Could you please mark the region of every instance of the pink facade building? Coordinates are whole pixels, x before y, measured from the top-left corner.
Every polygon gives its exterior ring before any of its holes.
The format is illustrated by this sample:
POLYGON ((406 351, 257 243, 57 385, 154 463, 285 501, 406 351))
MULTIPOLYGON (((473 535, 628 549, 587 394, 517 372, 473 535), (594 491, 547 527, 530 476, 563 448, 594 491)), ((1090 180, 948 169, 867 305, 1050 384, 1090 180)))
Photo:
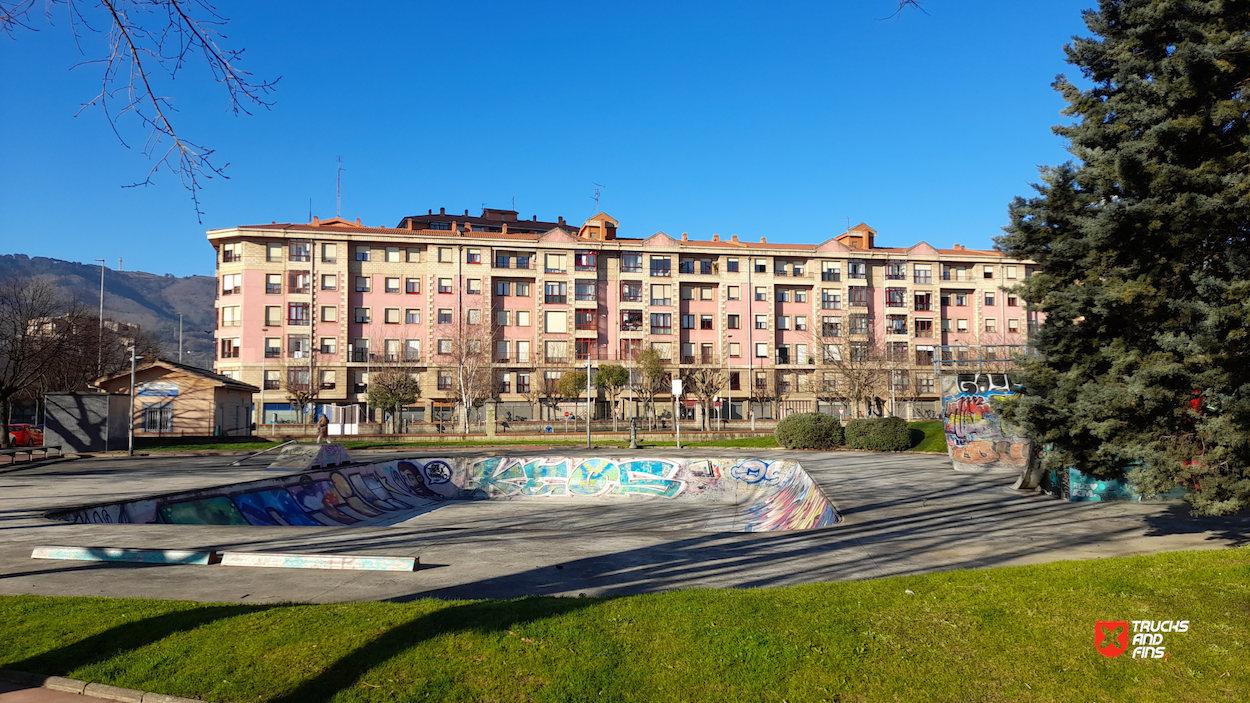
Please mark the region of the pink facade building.
MULTIPOLYGON (((795 411, 862 413, 873 404, 855 400, 870 395, 880 411, 915 417, 937 412, 934 358, 1006 356, 1013 345, 1023 345, 1037 319, 1009 289, 1036 269, 1033 262, 1009 259, 998 251, 935 248, 923 242, 905 248, 876 246, 874 230, 863 223, 820 244, 791 244, 717 236, 701 242, 660 232, 641 239, 618 236, 618 222, 602 212, 580 225, 519 219, 515 211, 487 209, 477 216, 436 213, 406 217, 395 227, 370 227, 338 218, 307 223, 242 226, 208 232, 218 258, 217 372, 264 388, 264 422, 296 420, 292 404, 366 405, 370 373, 399 367, 420 381, 420 400, 403 411, 410 422, 450 419, 455 407, 450 350, 458 330, 481 329, 489 336, 493 398, 498 418, 531 419, 559 412, 552 382, 569 369, 629 362, 643 349, 655 348, 676 377, 696 368, 715 368, 724 387, 714 397, 726 418, 776 418, 795 411), (875 378, 869 391, 856 387, 860 376, 875 378)), ((611 404, 600 395, 596 415, 641 416, 645 410, 628 394, 611 404)))

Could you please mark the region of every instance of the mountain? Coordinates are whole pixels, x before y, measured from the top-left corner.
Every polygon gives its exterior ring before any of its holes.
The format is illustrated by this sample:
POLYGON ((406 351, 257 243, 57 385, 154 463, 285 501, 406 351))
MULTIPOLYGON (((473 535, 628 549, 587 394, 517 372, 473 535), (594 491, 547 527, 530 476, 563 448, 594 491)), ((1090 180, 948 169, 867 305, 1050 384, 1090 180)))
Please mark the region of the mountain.
MULTIPOLYGON (((104 278, 104 318, 138 324, 164 344, 166 358, 178 360, 179 313, 183 314, 183 363, 207 368, 212 368, 214 347, 213 334, 215 322, 215 278, 207 276, 176 277, 170 274, 160 275, 137 271, 118 271, 106 268, 104 278)), ((50 258, 0 254, 0 279, 14 276, 49 277, 61 288, 93 311, 99 309, 100 267, 50 258)))

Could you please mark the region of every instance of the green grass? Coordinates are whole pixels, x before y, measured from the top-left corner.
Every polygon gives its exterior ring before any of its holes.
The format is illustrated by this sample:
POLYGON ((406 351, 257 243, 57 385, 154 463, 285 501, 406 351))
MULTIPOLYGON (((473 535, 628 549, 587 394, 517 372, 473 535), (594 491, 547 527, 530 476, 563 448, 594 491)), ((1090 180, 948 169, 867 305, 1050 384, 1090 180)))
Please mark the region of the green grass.
POLYGON ((768 589, 688 591, 616 598, 531 598, 508 601, 381 603, 318 605, 230 605, 96 598, 0 597, 0 667, 49 674, 215 701, 542 701, 1064 701, 1245 701, 1250 685, 1250 548, 1237 548, 768 589), (1164 636, 1168 659, 1104 658, 1093 648, 1095 620, 1190 620, 1189 632, 1164 636))
POLYGON ((911 451, 946 453, 948 450, 945 437, 943 421, 938 420, 920 421, 910 422, 912 445, 911 451))

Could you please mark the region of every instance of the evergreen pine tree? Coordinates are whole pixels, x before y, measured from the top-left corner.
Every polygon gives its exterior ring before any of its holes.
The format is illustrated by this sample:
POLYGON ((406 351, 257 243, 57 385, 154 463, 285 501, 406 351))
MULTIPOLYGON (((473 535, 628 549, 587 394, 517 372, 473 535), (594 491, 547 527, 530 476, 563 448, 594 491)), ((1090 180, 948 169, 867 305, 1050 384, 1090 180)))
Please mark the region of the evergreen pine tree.
POLYGON ((1250 171, 1250 0, 1100 0, 1098 9, 1083 13, 1092 38, 1077 38, 1065 48, 1069 63, 1079 67, 1090 87, 1085 89, 1060 76, 1055 83, 1076 123, 1054 129, 1068 140, 1075 162, 1044 169, 1036 198, 1016 198, 1010 207, 1011 223, 997 242, 1009 255, 1036 260, 1042 269, 1021 286, 1022 297, 1046 316, 1033 341, 1043 356, 1025 363, 1017 377, 1024 393, 1004 405, 1004 417, 1023 425, 1039 443, 1052 445, 1044 460, 1046 468, 1075 467, 1099 477, 1128 476, 1148 492, 1184 486, 1195 513, 1226 514, 1250 505, 1250 171))

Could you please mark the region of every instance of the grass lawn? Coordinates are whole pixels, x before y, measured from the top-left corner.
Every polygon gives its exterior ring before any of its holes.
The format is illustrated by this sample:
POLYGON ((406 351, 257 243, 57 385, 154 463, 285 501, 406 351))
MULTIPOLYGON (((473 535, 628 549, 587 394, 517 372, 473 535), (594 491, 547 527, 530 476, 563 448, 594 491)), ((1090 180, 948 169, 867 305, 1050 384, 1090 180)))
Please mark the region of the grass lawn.
POLYGON ((946 453, 948 450, 945 437, 943 421, 938 420, 910 422, 912 445, 911 451, 946 453))
POLYGON ((1116 701, 1246 701, 1250 687, 1250 547, 768 589, 687 591, 616 598, 530 598, 510 601, 378 603, 323 605, 220 605, 165 601, 23 596, 0 598, 0 667, 75 678, 214 701, 552 701, 1116 701), (1188 633, 1164 635, 1167 659, 1104 658, 1094 649, 1094 622, 1100 620, 1190 620, 1188 633))

